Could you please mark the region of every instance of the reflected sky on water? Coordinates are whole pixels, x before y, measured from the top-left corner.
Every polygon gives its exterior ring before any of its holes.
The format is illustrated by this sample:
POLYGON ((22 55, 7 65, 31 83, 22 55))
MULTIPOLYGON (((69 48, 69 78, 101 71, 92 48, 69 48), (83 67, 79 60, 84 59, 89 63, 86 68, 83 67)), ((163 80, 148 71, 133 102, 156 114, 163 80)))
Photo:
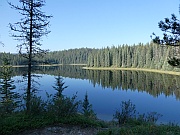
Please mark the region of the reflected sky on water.
MULTIPOLYGON (((112 120, 114 114, 117 109, 120 109, 120 105, 122 101, 126 101, 130 100, 136 105, 136 109, 140 114, 150 112, 156 112, 163 115, 159 120, 159 122, 167 123, 170 122, 175 122, 180 123, 180 76, 176 76, 163 74, 154 73, 138 71, 102 71, 84 70, 79 66, 59 66, 55 67, 43 67, 43 72, 36 72, 35 74, 41 75, 40 79, 34 78, 40 85, 35 84, 38 90, 37 95, 42 97, 45 101, 48 98, 46 93, 54 95, 57 92, 51 87, 55 85, 55 77, 60 73, 64 80, 65 84, 68 88, 63 91, 63 94, 67 96, 72 96, 77 93, 77 100, 83 100, 87 90, 89 100, 93 107, 93 109, 97 115, 98 118, 105 120, 112 120)), ((23 68, 14 68, 14 76, 15 84, 19 93, 22 94, 27 87, 26 83, 28 82, 17 83, 18 80, 22 80, 21 74, 23 74, 23 68)))
MULTIPOLYGON (((77 99, 83 101, 86 92, 87 90, 89 100, 92 105, 93 105, 93 109, 97 115, 98 118, 105 120, 112 120, 113 116, 114 115, 116 110, 120 108, 120 105, 122 101, 128 101, 129 99, 133 102, 132 103, 136 105, 136 110, 142 114, 142 113, 153 112, 157 112, 163 115, 164 116, 159 119, 159 122, 167 123, 168 122, 176 122, 180 123, 180 101, 176 99, 175 95, 165 96, 164 94, 160 94, 157 98, 149 94, 145 91, 141 92, 143 91, 134 90, 126 89, 128 90, 116 89, 112 90, 112 88, 102 87, 99 84, 93 85, 90 80, 86 79, 78 79, 66 77, 63 77, 65 84, 68 88, 64 90, 63 94, 68 96, 72 96, 77 93, 77 99)), ((42 77, 36 80, 40 83, 38 95, 43 97, 41 98, 46 99, 47 99, 46 91, 49 94, 53 94, 56 92, 52 87, 55 83, 55 76, 51 75, 42 75, 42 77)), ((19 84, 19 87, 23 88, 22 84, 19 84)), ((13 79, 17 79, 19 77, 17 77, 13 79)))

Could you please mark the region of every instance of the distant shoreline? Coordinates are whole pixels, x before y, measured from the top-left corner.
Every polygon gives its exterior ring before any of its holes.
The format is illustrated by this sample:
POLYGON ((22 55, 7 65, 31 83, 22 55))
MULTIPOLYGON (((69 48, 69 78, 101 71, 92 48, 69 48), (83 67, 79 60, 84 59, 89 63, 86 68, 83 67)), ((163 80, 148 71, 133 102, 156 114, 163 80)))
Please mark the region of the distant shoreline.
POLYGON ((167 71, 152 69, 138 68, 121 68, 107 67, 83 67, 83 69, 96 70, 121 70, 136 71, 143 71, 148 72, 161 73, 165 74, 178 75, 179 77, 180 73, 180 72, 171 71, 167 71))
MULTIPOLYGON (((86 66, 86 64, 46 64, 42 65, 32 65, 35 66, 42 66, 47 67, 52 66, 56 66, 69 65, 73 65, 82 66, 86 66)), ((10 65, 13 67, 28 67, 28 65, 10 65)), ((0 67, 2 67, 1 65, 0 67)))
MULTIPOLYGON (((123 68, 107 67, 83 67, 81 68, 88 70, 86 69, 93 70, 120 70, 135 71, 140 71, 151 72, 158 73, 167 74, 176 75, 180 76, 180 72, 170 71, 166 71, 153 69, 137 68, 123 68)), ((85 64, 46 64, 42 65, 33 65, 35 66, 39 66, 46 67, 55 66, 70 65, 85 66, 87 65, 85 64)), ((26 65, 13 65, 15 66, 11 66, 14 67, 29 67, 26 65)), ((2 67, 1 65, 0 67, 2 67)))

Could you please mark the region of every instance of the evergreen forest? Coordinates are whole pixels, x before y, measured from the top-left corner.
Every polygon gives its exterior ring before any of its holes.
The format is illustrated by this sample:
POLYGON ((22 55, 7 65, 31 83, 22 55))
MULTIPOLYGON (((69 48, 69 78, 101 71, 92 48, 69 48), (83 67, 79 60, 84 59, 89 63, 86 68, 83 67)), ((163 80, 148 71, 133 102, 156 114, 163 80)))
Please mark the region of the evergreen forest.
MULTIPOLYGON (((92 91, 92 87, 88 88, 86 82, 91 83, 95 88, 96 84, 104 89, 109 87, 112 91, 125 92, 130 90, 137 94, 142 93, 146 93, 154 98, 163 95, 167 98, 171 96, 176 98, 176 100, 180 100, 180 86, 179 82, 180 64, 180 25, 179 20, 173 13, 170 19, 166 18, 158 23, 159 28, 163 31, 163 40, 153 32, 151 38, 151 42, 145 44, 141 43, 130 45, 126 44, 109 46, 101 48, 79 48, 64 50, 59 50, 51 51, 40 48, 43 44, 43 37, 48 35, 51 31, 49 29, 50 23, 49 19, 54 17, 41 10, 46 4, 45 0, 19 0, 18 4, 13 2, 7 1, 8 6, 18 12, 20 16, 16 16, 16 22, 8 22, 8 26, 11 32, 10 35, 14 40, 21 41, 15 46, 19 49, 17 54, 0 51, 0 135, 25 134, 29 131, 36 135, 35 129, 38 131, 37 134, 45 134, 50 131, 49 135, 53 133, 58 134, 65 134, 63 130, 67 127, 72 126, 73 128, 68 130, 67 134, 80 134, 79 127, 86 128, 88 132, 90 128, 99 135, 132 134, 157 134, 161 135, 168 134, 180 134, 180 129, 179 124, 170 123, 167 125, 163 123, 158 125, 157 121, 162 115, 152 109, 152 112, 140 114, 136 110, 136 106, 130 100, 126 101, 122 101, 119 107, 114 113, 111 121, 101 120, 97 114, 100 114, 107 118, 110 114, 109 107, 107 112, 102 109, 103 113, 95 113, 88 97, 89 88, 92 91), (78 91, 74 94, 70 91, 73 96, 68 96, 63 91, 70 86, 64 82, 63 77, 70 81, 68 83, 75 78, 80 80, 78 83, 73 81, 69 84, 76 87, 70 89, 78 90, 78 85, 86 91, 83 100, 78 99, 78 91), (48 127, 46 133, 42 133, 42 128, 48 127), (43 78, 49 86, 43 86, 43 78), (53 75, 54 77, 53 85, 50 80, 53 75), (145 69, 152 72, 148 72, 138 71, 145 69), (49 79, 45 78, 44 74, 51 77, 49 79), (167 74, 160 74, 168 70, 167 74), (76 133, 74 126, 79 130, 76 133), (81 80, 85 80, 82 86, 81 80), (162 72, 159 74, 153 72, 162 72), (44 94, 40 93, 43 90, 44 94)), ((67 37, 68 41, 72 40, 74 46, 77 38, 67 22, 68 29, 64 29, 68 33, 67 37), (70 32, 73 36, 73 39, 70 35, 70 32)), ((95 102, 101 104, 97 108, 112 106, 103 102, 96 100, 95 94, 99 100, 102 96, 96 90, 96 94, 92 93, 95 102)), ((92 41, 89 37, 94 36, 100 41, 102 37, 94 35, 95 31, 92 31, 92 35, 86 36, 92 41)), ((58 29, 58 33, 54 33, 53 36, 63 37, 59 33, 59 31, 64 33, 62 29, 58 29)), ((79 23, 75 23, 70 16, 69 22, 77 27, 79 23)), ((49 46, 54 45, 53 41, 59 42, 63 39, 56 39, 50 42, 49 46)), ((97 28, 102 34, 107 33, 112 36, 116 35, 108 32, 104 32, 97 28)), ((58 19, 68 21, 65 14, 66 19, 53 15, 58 19)), ((111 102, 106 95, 103 101, 111 102)), ((0 42, 0 46, 4 47, 7 43, 0 42)), ((85 47, 82 39, 86 40, 81 34, 80 39, 85 47)), ((78 21, 87 18, 77 18, 72 14, 78 21)), ((120 23, 116 26, 113 25, 116 30, 119 25, 124 26, 120 23)), ((117 97, 118 102, 124 98, 117 97)), ((95 20, 95 24, 98 24, 97 19, 90 19, 95 20)), ((62 26, 64 27, 60 22, 57 27, 62 26)), ((112 99, 116 96, 112 95, 109 99, 112 99)), ((144 35, 146 31, 138 35, 144 35)), ((65 46, 64 42, 59 44, 65 46)), ((82 5, 83 9, 88 9, 82 5)), ((108 35, 108 40, 112 39, 108 35)), ((76 33, 80 32, 78 28, 76 33)), ((176 114, 179 111, 175 110, 176 114)), ((167 109, 172 110, 166 106, 167 109)))
MULTIPOLYGON (((144 44, 140 43, 137 45, 122 45, 103 48, 99 49, 91 48, 86 48, 72 49, 60 51, 56 51, 48 52, 48 53, 44 55, 44 57, 35 58, 35 61, 39 61, 40 64, 86 64, 88 68, 89 67, 102 67, 123 68, 137 68, 154 69, 158 70, 175 71, 179 71, 180 69, 176 66, 171 66, 168 62, 169 58, 173 58, 179 54, 179 47, 165 46, 158 45, 151 42, 151 43, 144 44)), ((13 54, 7 53, 8 57, 11 61, 10 60, 11 65, 26 65, 27 63, 26 59, 22 57, 19 56, 19 54, 13 54)), ((2 54, 4 53, 0 53, 0 58, 2 54)), ((2 65, 1 61, 0 65, 2 65)))

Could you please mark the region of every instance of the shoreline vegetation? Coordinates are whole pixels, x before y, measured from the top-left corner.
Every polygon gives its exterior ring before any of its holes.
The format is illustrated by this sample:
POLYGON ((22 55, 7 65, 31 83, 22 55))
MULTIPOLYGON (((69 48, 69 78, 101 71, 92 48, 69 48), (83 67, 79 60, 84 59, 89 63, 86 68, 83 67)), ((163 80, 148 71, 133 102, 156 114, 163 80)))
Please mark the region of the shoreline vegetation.
MULTIPOLYGON (((151 72, 165 74, 175 75, 180 76, 180 72, 172 71, 160 70, 154 69, 138 68, 121 68, 117 67, 119 68, 115 67, 82 67, 83 69, 90 70, 112 70, 110 71, 119 70, 134 71, 138 71, 151 72)), ((85 66, 88 64, 44 64, 42 65, 34 65, 37 66, 42 66, 46 67, 53 66, 61 66, 65 65, 80 66, 85 66)), ((13 65, 15 66, 11 66, 14 67, 27 67, 27 65, 13 65)), ((0 67, 2 67, 1 65, 0 67)))
MULTIPOLYGON (((88 99, 88 95, 86 93, 84 100, 80 101, 76 99, 76 95, 73 97, 67 97, 61 93, 68 86, 64 86, 64 82, 60 76, 56 78, 56 83, 53 88, 57 93, 53 96, 49 96, 49 99, 46 101, 42 100, 41 97, 36 96, 32 97, 31 104, 31 109, 28 115, 25 110, 9 113, 4 113, 4 111, 0 109, 0 134, 5 135, 18 134, 24 135, 30 132, 32 133, 27 135, 33 135, 34 132, 32 131, 42 132, 42 129, 47 127, 46 133, 50 132, 51 133, 46 135, 50 135, 52 133, 50 129, 55 129, 56 133, 60 132, 70 125, 72 126, 71 131, 77 130, 80 134, 80 130, 75 129, 76 126, 83 127, 84 131, 82 132, 89 132, 89 128, 91 127, 93 133, 94 130, 98 131, 97 135, 109 135, 126 134, 133 135, 156 134, 160 135, 171 134, 180 134, 180 128, 178 124, 169 122, 169 124, 165 124, 161 123, 159 126, 156 122, 161 115, 155 112, 150 112, 146 114, 141 114, 135 115, 136 109, 134 104, 130 101, 123 101, 119 109, 114 113, 112 121, 105 121, 98 119, 92 109, 92 105, 90 104, 88 99), (63 125, 66 127, 64 128, 58 125, 63 125), (77 108, 81 108, 79 113, 77 108)), ((137 68, 126 68, 104 67, 97 67, 99 68, 91 67, 84 67, 88 65, 84 64, 48 64, 46 65, 34 65, 37 66, 50 66, 73 65, 77 65, 81 66, 85 70, 111 70, 109 71, 121 70, 153 72, 171 74, 176 75, 180 75, 180 72, 164 71, 160 70, 137 68)), ((24 104, 19 103, 19 106, 17 103, 17 107, 24 106, 24 104)), ((15 67, 26 67, 24 64, 19 66, 12 66, 15 67)), ((6 107, 6 104, 3 105, 6 107)))
POLYGON ((83 69, 96 70, 121 70, 136 71, 140 71, 151 72, 158 73, 167 74, 176 75, 180 76, 180 72, 171 71, 167 71, 152 69, 138 68, 122 68, 108 67, 83 67, 83 69))

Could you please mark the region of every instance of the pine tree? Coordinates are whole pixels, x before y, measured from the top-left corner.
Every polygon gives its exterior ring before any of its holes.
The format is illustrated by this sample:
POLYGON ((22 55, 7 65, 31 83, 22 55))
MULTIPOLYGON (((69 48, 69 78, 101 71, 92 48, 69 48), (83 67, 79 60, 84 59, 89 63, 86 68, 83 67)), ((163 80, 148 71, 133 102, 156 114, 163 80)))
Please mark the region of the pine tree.
POLYGON ((55 94, 55 98, 62 98, 63 96, 62 91, 63 93, 64 89, 65 89, 69 86, 64 86, 65 82, 63 82, 63 78, 59 75, 55 78, 56 80, 55 86, 52 87, 58 92, 55 94))
POLYGON ((19 54, 26 59, 26 63, 28 67, 27 74, 27 86, 26 95, 27 93, 26 100, 27 98, 26 105, 27 113, 30 113, 30 104, 32 89, 32 68, 35 63, 36 57, 40 57, 44 55, 47 51, 40 48, 41 47, 41 43, 40 42, 42 37, 48 34, 50 31, 47 30, 47 26, 49 25, 49 21, 47 20, 52 17, 44 14, 45 13, 41 11, 41 9, 44 5, 45 1, 43 0, 21 0, 19 1, 21 5, 22 6, 16 6, 11 3, 8 4, 14 9, 19 11, 19 12, 23 17, 20 21, 14 24, 10 24, 10 29, 14 32, 12 35, 15 39, 22 42, 22 43, 16 46, 19 48, 19 54))
POLYGON ((133 47, 128 46, 127 49, 127 67, 129 67, 129 69, 132 65, 132 55, 131 48, 133 47))
POLYGON ((95 118, 96 116, 93 110, 92 109, 92 104, 89 103, 88 95, 86 91, 86 93, 85 96, 82 107, 84 108, 82 109, 83 111, 84 116, 87 117, 95 118))
POLYGON ((105 49, 105 67, 110 67, 111 63, 110 60, 111 62, 110 57, 110 51, 108 47, 105 49))
POLYGON ((118 48, 118 67, 121 67, 122 65, 122 49, 120 45, 118 48))
POLYGON ((177 66, 180 67, 180 52, 179 54, 180 46, 180 20, 175 16, 177 15, 173 14, 172 13, 171 18, 165 18, 165 20, 164 21, 160 21, 158 24, 159 28, 165 33, 163 33, 163 37, 161 40, 159 36, 156 36, 155 32, 154 34, 153 32, 153 36, 155 36, 153 40, 153 42, 159 44, 163 46, 171 46, 178 50, 177 53, 173 54, 174 55, 169 56, 168 61, 169 64, 173 66, 177 66))
POLYGON ((152 45, 150 44, 151 45, 147 44, 146 47, 147 52, 146 55, 146 65, 143 67, 148 68, 150 68, 153 56, 153 54, 152 45))

